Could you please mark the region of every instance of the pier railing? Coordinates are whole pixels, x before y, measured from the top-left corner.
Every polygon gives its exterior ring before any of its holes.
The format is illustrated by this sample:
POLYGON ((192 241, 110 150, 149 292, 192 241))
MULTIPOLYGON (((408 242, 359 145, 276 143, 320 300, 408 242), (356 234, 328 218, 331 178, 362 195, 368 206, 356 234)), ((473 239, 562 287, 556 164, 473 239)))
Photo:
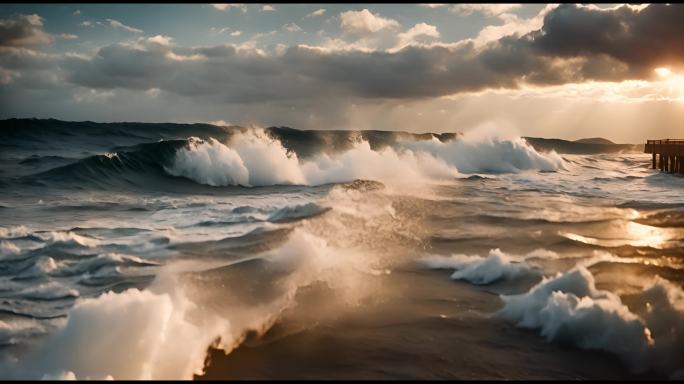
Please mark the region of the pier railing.
POLYGON ((658 140, 647 140, 646 144, 643 152, 652 154, 652 165, 653 169, 659 168, 665 172, 679 173, 684 175, 684 139, 662 139, 658 140))

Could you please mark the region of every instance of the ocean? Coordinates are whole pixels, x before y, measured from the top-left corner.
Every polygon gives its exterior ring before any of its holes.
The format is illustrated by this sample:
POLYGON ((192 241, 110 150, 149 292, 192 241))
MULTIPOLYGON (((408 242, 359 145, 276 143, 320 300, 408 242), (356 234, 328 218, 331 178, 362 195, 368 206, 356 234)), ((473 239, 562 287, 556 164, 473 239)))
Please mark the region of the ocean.
POLYGON ((283 127, 259 128, 223 127, 206 124, 102 123, 10 118, 0 125, 0 378, 157 379, 257 379, 366 378, 479 379, 684 378, 684 178, 651 169, 651 157, 636 146, 526 138, 489 131, 443 134, 415 134, 381 131, 304 131, 283 127))

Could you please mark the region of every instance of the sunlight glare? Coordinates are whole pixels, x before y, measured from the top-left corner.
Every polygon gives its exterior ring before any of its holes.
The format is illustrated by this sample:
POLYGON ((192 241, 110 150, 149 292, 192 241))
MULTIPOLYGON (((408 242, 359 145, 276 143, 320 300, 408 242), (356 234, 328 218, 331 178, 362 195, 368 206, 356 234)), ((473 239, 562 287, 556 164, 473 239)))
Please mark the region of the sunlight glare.
POLYGON ((659 76, 663 78, 666 78, 670 76, 672 72, 668 68, 664 67, 659 67, 654 70, 658 75, 659 76))

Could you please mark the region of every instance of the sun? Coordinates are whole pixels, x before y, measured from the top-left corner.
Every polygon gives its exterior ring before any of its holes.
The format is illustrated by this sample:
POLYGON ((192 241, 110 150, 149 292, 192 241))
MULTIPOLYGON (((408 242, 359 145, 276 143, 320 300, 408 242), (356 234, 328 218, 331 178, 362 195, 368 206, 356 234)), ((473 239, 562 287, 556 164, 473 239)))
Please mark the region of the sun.
POLYGON ((660 77, 665 78, 669 77, 672 73, 670 69, 665 67, 659 67, 654 70, 660 77))
POLYGON ((653 69, 660 79, 653 84, 660 84, 661 89, 664 94, 666 99, 675 101, 684 102, 684 74, 677 72, 673 72, 669 67, 660 67, 653 69))

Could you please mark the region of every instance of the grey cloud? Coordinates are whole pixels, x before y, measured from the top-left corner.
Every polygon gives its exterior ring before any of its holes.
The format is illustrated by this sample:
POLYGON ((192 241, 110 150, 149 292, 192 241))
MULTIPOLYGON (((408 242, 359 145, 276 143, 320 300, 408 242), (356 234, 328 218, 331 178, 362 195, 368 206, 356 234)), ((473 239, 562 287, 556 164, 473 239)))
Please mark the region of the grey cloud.
MULTIPOLYGON (((111 45, 100 49, 93 59, 66 58, 53 61, 64 70, 68 81, 79 86, 101 89, 124 89, 143 90, 157 88, 172 94, 204 99, 218 103, 249 103, 360 98, 387 99, 420 99, 491 88, 516 88, 522 84, 551 85, 591 80, 614 81, 652 76, 653 66, 680 63, 684 58, 684 35, 678 33, 680 20, 684 20, 684 6, 650 5, 639 12, 628 7, 605 11, 564 4, 547 14, 542 29, 520 37, 508 36, 478 49, 471 41, 449 46, 410 46, 396 52, 327 51, 300 46, 288 47, 284 53, 263 55, 229 46, 186 48, 156 44, 111 45)), ((19 64, 13 63, 0 52, 0 65, 16 68, 19 64)))
POLYGON ((682 22, 684 18, 684 7, 680 4, 652 4, 640 11, 627 6, 607 11, 565 4, 546 15, 542 30, 531 33, 526 43, 541 54, 563 57, 606 55, 629 66, 631 76, 644 76, 652 71, 654 66, 680 64, 684 63, 684 33, 682 33, 682 22))
POLYGON ((19 47, 31 45, 48 44, 52 42, 53 38, 48 34, 43 31, 43 27, 42 18, 36 14, 26 15, 21 14, 9 19, 0 19, 0 47, 19 47))
POLYGON ((52 69, 56 64, 55 59, 56 55, 51 55, 25 48, 7 47, 0 47, 0 67, 8 69, 19 70, 52 69))
POLYGON ((76 84, 93 88, 111 88, 118 87, 144 90, 152 87, 166 76, 173 68, 172 63, 165 59, 163 49, 152 49, 148 50, 120 45, 112 45, 100 49, 95 57, 90 60, 75 58, 67 58, 64 63, 65 69, 70 73, 69 80, 76 84))

